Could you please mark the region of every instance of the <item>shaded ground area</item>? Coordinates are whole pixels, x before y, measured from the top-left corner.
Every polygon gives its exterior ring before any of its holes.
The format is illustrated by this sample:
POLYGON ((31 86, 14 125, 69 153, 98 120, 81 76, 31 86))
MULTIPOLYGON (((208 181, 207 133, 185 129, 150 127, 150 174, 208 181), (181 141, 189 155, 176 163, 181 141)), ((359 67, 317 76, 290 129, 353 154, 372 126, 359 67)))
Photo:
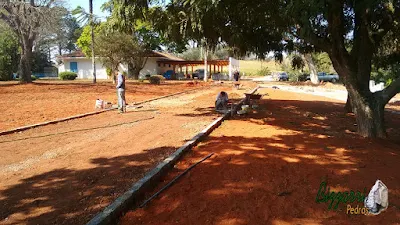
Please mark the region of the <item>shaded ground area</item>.
MULTIPOLYGON (((94 111, 94 108, 96 99, 102 99, 116 104, 117 100, 115 85, 110 82, 100 82, 94 85, 88 81, 38 81, 32 84, 0 83, 0 111, 2 116, 0 118, 0 131, 41 122, 52 120, 94 111)), ((160 85, 153 85, 142 83, 128 81, 127 85, 126 98, 128 103, 136 102, 174 93, 201 87, 206 84, 201 82, 194 85, 189 84, 186 82, 167 82, 160 85)))
MULTIPOLYGON (((214 156, 196 167, 173 186, 143 209, 132 211, 122 217, 120 224, 227 224, 231 225, 246 224, 384 224, 399 224, 400 218, 400 133, 400 119, 398 115, 387 114, 388 130, 391 136, 390 140, 371 140, 362 138, 355 134, 354 117, 343 114, 343 104, 326 98, 263 88, 262 92, 268 92, 270 96, 264 99, 259 112, 224 122, 222 126, 214 131, 209 138, 195 148, 183 159, 155 190, 159 189, 174 177, 195 162, 210 153, 215 152, 214 156), (328 203, 316 203, 316 198, 321 182, 325 180, 332 191, 369 191, 377 179, 381 179, 389 189, 389 208, 379 216, 346 215, 346 204, 341 204, 337 211, 328 211, 328 203)), ((364 205, 357 202, 350 204, 354 207, 364 205)))
MULTIPOLYGON (((294 91, 296 87, 299 90, 309 92, 309 94, 319 95, 314 93, 317 92, 321 93, 325 91, 326 95, 320 95, 326 97, 330 96, 334 99, 339 99, 346 103, 347 97, 347 93, 346 89, 344 85, 339 83, 323 82, 319 84, 315 85, 308 81, 306 82, 258 82, 259 84, 274 85, 292 87, 294 91)), ((386 105, 386 109, 399 111, 400 114, 400 94, 398 94, 386 105)))
MULTIPOLYGON (((115 112, 108 112, 92 116, 28 130, 13 134, 0 136, 0 216, 0 224, 83 224, 87 222, 97 213, 123 193, 136 181, 163 159, 204 128, 219 115, 213 111, 214 101, 218 92, 225 89, 232 98, 240 98, 245 90, 235 91, 231 86, 214 86, 207 89, 147 103, 141 109, 128 109, 127 114, 119 114, 115 112)), ((251 89, 255 85, 251 85, 246 88, 251 89)))

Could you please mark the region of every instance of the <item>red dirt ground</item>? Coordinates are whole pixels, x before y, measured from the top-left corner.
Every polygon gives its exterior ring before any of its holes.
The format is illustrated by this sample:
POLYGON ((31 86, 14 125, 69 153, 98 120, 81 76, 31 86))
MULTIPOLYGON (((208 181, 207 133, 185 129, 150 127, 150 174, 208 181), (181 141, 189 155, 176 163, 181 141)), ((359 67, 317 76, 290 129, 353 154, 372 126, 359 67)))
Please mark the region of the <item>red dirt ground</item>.
MULTIPOLYGON (((77 115, 78 114, 92 112, 94 109, 96 99, 102 99, 116 104, 117 100, 115 86, 110 82, 100 82, 95 85, 87 81, 38 81, 32 84, 20 85, 22 84, 4 83, 0 83, 0 110, 1 114, 0 121, 0 131, 41 122, 77 115)), ((128 103, 136 102, 187 90, 198 88, 205 84, 201 82, 194 85, 189 85, 185 82, 167 82, 160 85, 152 85, 144 83, 128 82, 127 84, 126 99, 128 103)))
MULTIPOLYGON (((390 136, 390 140, 373 140, 362 138, 355 134, 354 117, 343 114, 343 104, 322 97, 293 93, 270 89, 264 89, 259 92, 270 94, 263 101, 258 112, 224 122, 222 126, 216 130, 202 143, 185 156, 154 191, 158 190, 182 171, 201 158, 212 152, 214 156, 196 167, 169 189, 164 192, 143 209, 129 212, 121 218, 120 224, 215 224, 219 225, 260 224, 284 225, 291 224, 400 224, 400 119, 398 115, 386 114, 386 120, 390 136), (378 216, 346 215, 346 204, 341 204, 338 211, 328 211, 328 203, 316 203, 316 197, 321 181, 326 181, 333 191, 362 191, 366 188, 367 194, 377 179, 381 179, 389 189, 389 208, 378 216)), ((352 203, 353 208, 358 203, 352 203)))
MULTIPOLYGON (((0 224, 84 224, 129 188, 148 171, 213 121, 218 116, 213 109, 215 98, 219 91, 224 90, 228 92, 231 98, 240 98, 245 90, 237 91, 228 86, 212 86, 206 89, 146 103, 139 109, 128 109, 127 114, 119 114, 115 111, 107 112, 101 114, 32 129, 12 134, 0 136, 0 206, 0 224)), ((173 86, 161 86, 157 88, 167 88, 157 92, 156 87, 145 86, 138 86, 159 94, 166 94, 172 87, 183 89, 183 85, 173 86)), ((104 84, 104 90, 113 90, 104 84)), ((248 89, 254 88, 254 84, 249 84, 248 89)), ((142 93, 142 89, 137 89, 136 93, 142 93)))

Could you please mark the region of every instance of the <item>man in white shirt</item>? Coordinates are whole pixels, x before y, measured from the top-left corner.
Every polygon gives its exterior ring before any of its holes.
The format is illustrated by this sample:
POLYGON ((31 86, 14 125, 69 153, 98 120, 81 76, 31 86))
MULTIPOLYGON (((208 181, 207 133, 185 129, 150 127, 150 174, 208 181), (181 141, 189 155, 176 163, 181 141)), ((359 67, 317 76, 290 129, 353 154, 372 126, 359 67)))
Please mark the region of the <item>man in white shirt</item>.
POLYGON ((118 100, 118 108, 120 113, 124 113, 125 111, 126 104, 125 97, 125 76, 117 71, 116 70, 117 76, 117 85, 116 85, 118 100))

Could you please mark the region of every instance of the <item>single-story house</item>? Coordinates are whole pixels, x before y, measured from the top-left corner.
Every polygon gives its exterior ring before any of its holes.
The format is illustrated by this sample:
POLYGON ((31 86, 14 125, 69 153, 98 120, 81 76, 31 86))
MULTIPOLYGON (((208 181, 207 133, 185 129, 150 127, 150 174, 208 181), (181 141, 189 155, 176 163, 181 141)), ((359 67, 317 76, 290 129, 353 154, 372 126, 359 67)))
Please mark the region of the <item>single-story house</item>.
MULTIPOLYGON (((70 71, 78 73, 78 79, 92 79, 93 77, 92 59, 85 56, 83 52, 78 51, 67 54, 58 57, 62 61, 58 66, 58 72, 70 71)), ((154 51, 150 51, 148 55, 148 59, 144 67, 140 72, 140 76, 142 77, 148 74, 151 75, 162 74, 169 70, 171 70, 174 68, 170 64, 161 62, 166 61, 184 61, 183 59, 179 58, 167 53, 154 51)), ((106 68, 102 64, 98 58, 96 58, 96 79, 109 79, 106 72, 106 68)), ((128 71, 127 66, 121 64, 120 67, 123 71, 128 71)))

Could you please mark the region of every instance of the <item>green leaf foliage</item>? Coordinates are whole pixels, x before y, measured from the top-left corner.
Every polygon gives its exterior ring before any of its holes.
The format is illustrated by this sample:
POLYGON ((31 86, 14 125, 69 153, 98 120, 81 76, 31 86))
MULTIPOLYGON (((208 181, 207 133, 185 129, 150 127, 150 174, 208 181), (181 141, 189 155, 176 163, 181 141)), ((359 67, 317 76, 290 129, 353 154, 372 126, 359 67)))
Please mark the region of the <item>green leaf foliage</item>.
POLYGON ((19 45, 17 37, 11 29, 6 25, 0 22, 0 80, 4 81, 5 80, 11 80, 13 77, 13 73, 17 71, 19 55, 19 45))

